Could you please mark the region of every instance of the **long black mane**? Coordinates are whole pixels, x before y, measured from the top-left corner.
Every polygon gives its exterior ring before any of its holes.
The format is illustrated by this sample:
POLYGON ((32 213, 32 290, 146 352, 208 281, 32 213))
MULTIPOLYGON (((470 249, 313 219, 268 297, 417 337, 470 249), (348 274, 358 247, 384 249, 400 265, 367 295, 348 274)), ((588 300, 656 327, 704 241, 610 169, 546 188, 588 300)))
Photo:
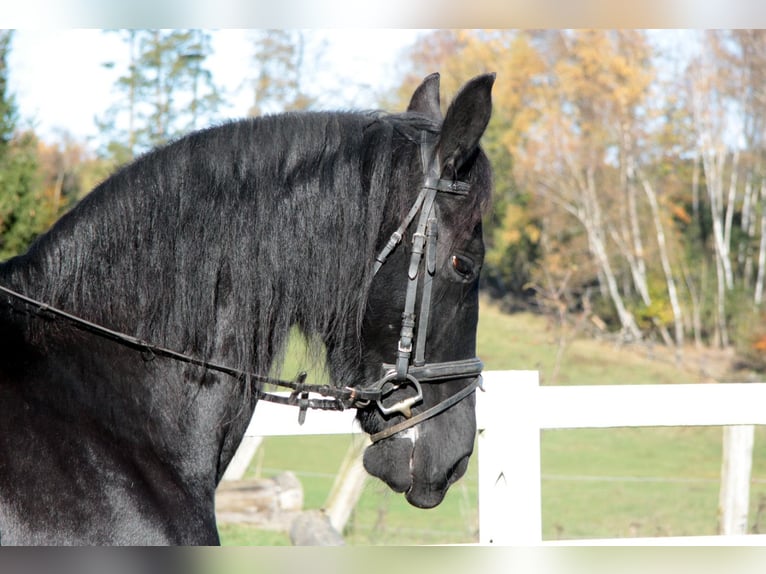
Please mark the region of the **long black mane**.
POLYGON ((439 129, 430 119, 416 114, 386 115, 370 113, 296 113, 234 122, 192 134, 144 156, 107 179, 33 245, 27 254, 10 260, 2 269, 2 278, 29 295, 106 326, 179 351, 227 363, 243 370, 265 373, 280 354, 293 324, 327 345, 335 378, 343 378, 360 358, 357 340, 369 288, 373 255, 385 230, 394 228, 417 189, 420 176, 417 153, 418 131, 439 129))

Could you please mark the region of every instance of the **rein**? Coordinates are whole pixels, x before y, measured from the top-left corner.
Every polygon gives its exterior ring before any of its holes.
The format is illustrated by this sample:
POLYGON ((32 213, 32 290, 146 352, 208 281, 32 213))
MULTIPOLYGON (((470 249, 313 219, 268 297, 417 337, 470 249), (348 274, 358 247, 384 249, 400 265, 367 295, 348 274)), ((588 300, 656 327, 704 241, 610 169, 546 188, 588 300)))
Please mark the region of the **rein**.
POLYGON ((427 364, 425 360, 426 338, 431 306, 431 289, 436 269, 436 245, 438 226, 434 205, 437 192, 465 196, 470 190, 469 183, 440 179, 434 155, 434 144, 424 131, 420 149, 424 175, 423 185, 410 211, 375 259, 373 275, 377 274, 393 250, 398 246, 411 223, 421 213, 413 236, 410 262, 407 275, 408 282, 395 365, 383 364, 381 378, 367 386, 358 387, 305 384, 307 372, 301 372, 292 380, 278 379, 222 365, 163 347, 89 321, 1 285, 0 292, 33 308, 37 315, 50 319, 63 319, 73 326, 142 353, 148 362, 159 356, 230 376, 240 381, 251 381, 292 390, 288 396, 255 389, 258 399, 299 408, 298 423, 303 424, 308 409, 343 411, 350 408, 364 409, 374 402, 384 415, 401 413, 406 419, 370 436, 373 443, 412 427, 452 407, 481 387, 482 362, 478 357, 427 364), (423 399, 421 382, 436 383, 470 377, 474 380, 455 394, 414 416, 411 409, 423 399), (408 386, 414 387, 415 395, 387 407, 383 401, 391 392, 408 386), (415 307, 418 291, 421 291, 415 358, 411 360, 416 323, 415 307), (310 393, 320 395, 325 398, 311 398, 310 393), (424 285, 419 289, 422 277, 424 285))
POLYGON ((341 388, 327 385, 314 385, 303 383, 307 375, 304 371, 300 373, 292 380, 283 380, 261 375, 222 365, 147 342, 132 336, 89 321, 24 295, 0 284, 0 291, 33 307, 36 314, 49 318, 61 318, 78 328, 143 353, 145 360, 150 361, 159 356, 228 375, 242 381, 253 380, 262 383, 291 389, 293 393, 288 397, 282 396, 256 389, 259 397, 276 403, 294 405, 304 408, 326 410, 340 410, 356 407, 360 401, 376 400, 380 398, 378 393, 345 387, 341 388), (306 392, 314 392, 332 399, 311 399, 299 398, 299 395, 306 392))
MULTIPOLYGON (((301 372, 292 380, 278 379, 249 372, 216 363, 149 343, 135 337, 89 321, 0 285, 1 292, 32 307, 37 315, 50 319, 64 319, 75 327, 141 352, 146 360, 150 361, 159 356, 231 376, 241 381, 253 380, 260 383, 290 389, 291 393, 287 396, 255 389, 258 399, 299 408, 299 423, 304 424, 307 409, 341 411, 351 408, 365 408, 372 402, 380 402, 391 390, 389 383, 391 377, 386 375, 369 387, 361 388, 305 384, 306 372, 301 372), (310 398, 309 393, 317 394, 327 398, 310 398)), ((479 359, 469 359, 411 368, 412 376, 422 381, 437 382, 454 378, 453 372, 471 372, 477 376, 475 384, 466 388, 474 389, 478 384, 483 365, 479 359)), ((385 431, 372 435, 371 439, 376 442, 435 415, 453 405, 445 402, 429 409, 432 413, 425 417, 426 411, 386 430, 388 431, 408 422, 407 426, 384 435, 385 431)))

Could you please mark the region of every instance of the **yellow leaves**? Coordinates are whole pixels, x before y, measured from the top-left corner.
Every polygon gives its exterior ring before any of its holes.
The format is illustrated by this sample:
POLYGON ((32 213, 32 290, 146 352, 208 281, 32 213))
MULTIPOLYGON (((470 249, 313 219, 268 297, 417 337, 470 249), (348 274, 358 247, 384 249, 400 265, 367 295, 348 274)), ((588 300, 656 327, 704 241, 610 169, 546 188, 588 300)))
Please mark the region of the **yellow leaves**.
POLYGON ((676 203, 672 203, 671 206, 671 211, 673 216, 677 219, 688 225, 692 222, 692 218, 684 206, 676 203))
POLYGON ((536 138, 535 132, 550 133, 550 128, 538 125, 547 118, 559 118, 558 123, 566 133, 575 129, 577 139, 592 137, 601 140, 608 136, 606 131, 622 125, 637 113, 638 108, 644 104, 653 76, 650 60, 651 51, 644 32, 629 30, 568 30, 558 31, 480 30, 441 30, 423 37, 413 49, 412 57, 416 68, 428 67, 428 72, 439 70, 442 75, 442 90, 447 95, 468 78, 486 71, 498 72, 493 95, 494 111, 490 127, 500 134, 493 139, 503 143, 512 154, 527 144, 527 138, 536 138))
POLYGON ((540 240, 541 233, 540 229, 536 226, 530 223, 521 228, 511 227, 512 228, 506 227, 502 228, 501 237, 504 245, 514 245, 520 243, 525 236, 531 243, 536 243, 540 240))
POLYGON ((503 226, 507 228, 518 228, 525 221, 527 217, 525 210, 520 206, 513 204, 507 206, 504 216, 503 226))
POLYGON ((757 351, 766 352, 766 334, 756 339, 752 344, 752 348, 757 351))
POLYGON ((498 235, 496 239, 498 243, 506 247, 518 244, 525 239, 530 243, 535 244, 539 242, 541 235, 541 230, 533 223, 529 221, 529 212, 519 205, 509 204, 506 209, 503 220, 503 224, 500 226, 498 235))
POLYGON ((529 238, 532 243, 538 243, 541 238, 541 232, 540 228, 532 224, 527 224, 524 229, 526 234, 529 238))
POLYGON ((563 32, 566 49, 564 57, 556 64, 554 70, 558 79, 558 86, 564 96, 577 104, 584 105, 602 115, 612 109, 619 115, 624 115, 643 102, 652 79, 652 74, 647 64, 649 49, 643 36, 631 31, 586 30, 582 31, 563 32))

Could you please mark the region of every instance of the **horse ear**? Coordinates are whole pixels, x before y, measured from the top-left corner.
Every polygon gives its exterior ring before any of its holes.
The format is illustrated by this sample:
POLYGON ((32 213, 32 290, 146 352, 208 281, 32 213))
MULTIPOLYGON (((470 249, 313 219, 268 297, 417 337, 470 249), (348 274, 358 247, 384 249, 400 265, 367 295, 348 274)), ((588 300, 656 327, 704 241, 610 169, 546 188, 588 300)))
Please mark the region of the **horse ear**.
POLYGON ((454 98, 448 109, 442 126, 439 144, 442 177, 456 177, 458 171, 467 159, 473 154, 488 124, 492 111, 491 91, 495 78, 495 73, 478 76, 465 84, 454 98))
POLYGON ((440 73, 433 73, 426 77, 420 85, 414 92, 409 104, 407 111, 420 112, 436 120, 442 120, 442 115, 440 105, 440 97, 439 93, 440 87, 440 73))

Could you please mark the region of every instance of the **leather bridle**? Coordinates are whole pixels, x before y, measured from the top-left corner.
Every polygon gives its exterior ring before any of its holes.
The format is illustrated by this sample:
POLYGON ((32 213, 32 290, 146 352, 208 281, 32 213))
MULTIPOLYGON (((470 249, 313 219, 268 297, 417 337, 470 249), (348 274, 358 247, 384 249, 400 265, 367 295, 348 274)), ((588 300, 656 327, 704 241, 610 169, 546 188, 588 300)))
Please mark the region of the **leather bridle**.
POLYGON ((423 184, 415 202, 405 218, 376 257, 373 274, 377 274, 390 254, 400 243, 406 231, 419 213, 417 225, 412 237, 412 246, 407 275, 407 286, 402 322, 396 355, 396 364, 383 364, 383 377, 370 387, 380 389, 383 397, 392 390, 412 386, 416 395, 405 398, 390 406, 385 406, 382 399, 377 399, 377 406, 384 415, 399 413, 405 415, 405 420, 370 436, 373 443, 414 426, 444 411, 471 394, 481 383, 482 360, 475 358, 426 364, 425 353, 432 298, 433 279, 436 273, 436 257, 438 233, 438 222, 434 205, 437 193, 465 196, 470 192, 470 184, 461 181, 441 179, 439 165, 435 151, 435 140, 423 131, 420 146, 420 156, 423 169, 423 184), (436 383, 472 377, 473 381, 457 393, 413 417, 410 408, 424 399, 421 382, 436 383), (417 294, 421 290, 419 315, 415 313, 417 294), (416 325, 417 329, 414 359, 412 356, 416 325))
POLYGON ((0 285, 0 291, 32 308, 36 315, 51 319, 63 319, 78 328, 141 352, 147 361, 159 356, 229 375, 243 381, 252 381, 293 390, 287 397, 259 389, 255 391, 259 399, 299 407, 299 424, 304 422, 307 409, 342 410, 350 408, 367 408, 374 402, 383 415, 401 413, 405 420, 370 436, 373 443, 412 427, 443 412, 473 393, 481 384, 482 361, 476 357, 462 360, 428 363, 424 360, 431 305, 432 284, 436 271, 436 253, 438 226, 434 205, 437 193, 466 196, 471 186, 465 182, 441 179, 434 151, 434 141, 423 131, 420 149, 424 177, 421 189, 410 211, 375 259, 373 275, 377 274, 389 256, 399 244, 416 216, 420 215, 413 235, 404 308, 395 364, 382 364, 382 377, 368 386, 350 386, 314 385, 305 383, 306 373, 302 372, 290 381, 259 375, 208 361, 143 341, 137 338, 86 320, 0 285), (423 400, 422 383, 439 383, 464 378, 474 379, 466 387, 435 405, 413 416, 411 408, 423 400), (383 402, 392 392, 412 386, 415 394, 388 406, 383 402), (421 291, 419 318, 415 311, 418 291, 421 291), (317 394, 327 398, 311 398, 309 394, 317 394), (412 356, 416 327, 417 335, 412 356))

